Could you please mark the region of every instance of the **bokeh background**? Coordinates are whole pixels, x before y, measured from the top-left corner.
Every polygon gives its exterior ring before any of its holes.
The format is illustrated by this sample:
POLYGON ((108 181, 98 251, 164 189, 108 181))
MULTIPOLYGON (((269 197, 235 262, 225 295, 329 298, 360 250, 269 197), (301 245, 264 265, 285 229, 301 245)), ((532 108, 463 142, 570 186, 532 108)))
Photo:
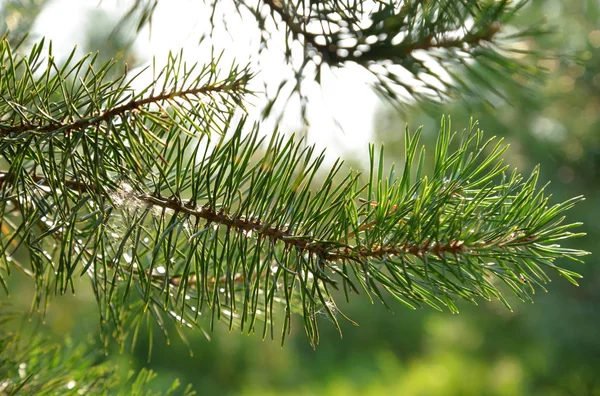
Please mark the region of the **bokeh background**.
MULTIPOLYGON (((157 331, 148 363, 149 339, 142 337, 134 349, 113 347, 106 358, 117 362, 124 371, 148 366, 158 373, 155 387, 167 386, 175 378, 193 385, 198 394, 297 395, 600 395, 600 268, 597 254, 585 258, 586 264, 559 263, 584 275, 578 288, 557 277, 548 287, 548 293, 539 290, 532 305, 511 298, 512 312, 498 302, 481 301, 478 306, 463 304, 459 315, 424 309, 413 311, 389 301, 395 312, 357 297, 349 304, 340 303, 340 308, 361 326, 342 323, 343 339, 323 314, 320 345, 313 351, 304 335, 300 319, 283 349, 278 340, 262 340, 260 335, 230 334, 223 325, 207 338, 199 331, 186 331, 189 347, 174 334, 168 344, 157 331)), ((488 135, 503 136, 510 145, 506 161, 524 174, 541 164, 541 182, 552 181, 547 190, 554 195, 555 202, 583 194, 587 199, 569 213, 570 219, 586 223, 580 228, 588 236, 569 242, 570 246, 597 253, 600 227, 600 3, 596 0, 533 0, 514 23, 523 27, 544 15, 557 32, 523 42, 524 47, 568 55, 541 60, 535 66, 549 70, 548 82, 527 91, 510 92, 508 101, 495 103, 495 109, 472 108, 459 101, 436 108, 408 106, 400 112, 370 98, 360 117, 370 125, 360 134, 332 128, 331 133, 354 142, 362 148, 334 149, 332 155, 345 157, 354 167, 364 163, 356 152, 367 153, 364 141, 385 142, 387 157, 400 163, 405 125, 412 129, 424 124, 424 143, 434 144, 441 114, 451 115, 455 129, 465 128, 473 115, 488 135)), ((115 58, 139 66, 152 57, 153 47, 146 31, 135 37, 133 26, 118 25, 126 6, 88 1, 0 1, 0 32, 9 28, 15 35, 31 31, 30 41, 43 35, 56 36, 65 25, 81 33, 58 43, 66 49, 78 43, 80 52, 100 51, 103 59, 115 58), (57 7, 66 5, 69 12, 58 17, 57 7)), ((41 314, 33 314, 33 321, 20 325, 58 340, 69 338, 75 343, 98 340, 98 317, 94 298, 83 282, 76 295, 53 299, 42 323, 41 314)), ((163 35, 161 43, 177 42, 174 37, 186 37, 174 19, 155 17, 153 35, 163 35)), ((28 310, 31 302, 28 281, 16 277, 12 286, 23 290, 10 296, 13 307, 28 310)), ((354 117, 362 95, 350 96, 347 115, 354 117)), ((334 116, 344 123, 343 105, 334 116)), ((319 134, 307 131, 308 137, 318 143, 319 134)), ((176 1, 169 7, 177 13, 176 1)), ((324 109, 321 117, 331 117, 324 109)))

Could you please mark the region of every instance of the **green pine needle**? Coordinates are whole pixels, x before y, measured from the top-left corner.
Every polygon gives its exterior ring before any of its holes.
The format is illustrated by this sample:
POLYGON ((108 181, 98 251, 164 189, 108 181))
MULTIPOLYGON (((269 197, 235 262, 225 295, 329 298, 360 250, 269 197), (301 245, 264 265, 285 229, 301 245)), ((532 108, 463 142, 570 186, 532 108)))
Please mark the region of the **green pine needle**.
POLYGON ((198 69, 185 67, 177 56, 156 76, 164 76, 164 87, 158 94, 150 88, 134 93, 130 80, 107 81, 101 76, 111 65, 96 68, 84 58, 58 68, 50 56, 43 62, 41 43, 26 57, 15 56, 5 40, 0 43, 0 144, 1 149, 0 187, 1 265, 6 275, 15 269, 32 276, 36 286, 36 306, 44 307, 51 296, 76 291, 76 277, 88 277, 97 299, 106 343, 111 333, 118 341, 133 340, 148 321, 155 321, 166 334, 167 320, 189 327, 199 326, 205 316, 212 327, 220 320, 230 328, 275 337, 274 321, 282 321, 281 340, 290 333, 293 320, 302 320, 311 344, 318 344, 318 317, 324 314, 339 328, 339 318, 347 319, 335 305, 339 294, 362 294, 385 303, 390 296, 410 307, 429 306, 457 311, 457 301, 498 298, 509 306, 502 294, 508 289, 525 301, 550 279, 546 272, 555 272, 576 285, 577 274, 560 267, 566 258, 578 261, 586 252, 561 247, 559 241, 583 235, 569 231, 580 223, 565 223, 564 213, 583 198, 579 197, 553 205, 537 185, 538 169, 527 177, 508 171, 501 158, 507 147, 500 141, 485 138, 474 122, 462 133, 453 133, 448 117, 442 124, 432 160, 427 162, 419 143, 420 131, 405 134, 405 160, 400 177, 384 165, 383 151, 371 146, 368 179, 337 161, 323 177, 324 155, 295 137, 274 133, 269 139, 260 138, 259 130, 231 117, 245 90, 249 74, 233 67, 227 77, 219 79, 212 64, 198 69), (427 174, 426 163, 434 164, 427 174))

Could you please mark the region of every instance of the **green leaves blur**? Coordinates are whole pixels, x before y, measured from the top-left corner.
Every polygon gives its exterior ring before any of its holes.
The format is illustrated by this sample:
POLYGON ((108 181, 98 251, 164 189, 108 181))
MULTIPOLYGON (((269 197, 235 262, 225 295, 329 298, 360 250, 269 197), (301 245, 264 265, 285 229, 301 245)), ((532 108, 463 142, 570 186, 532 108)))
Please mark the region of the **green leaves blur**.
POLYGON ((167 395, 174 394, 176 390, 185 395, 194 395, 189 386, 181 390, 178 381, 173 382, 170 387, 159 392, 149 391, 149 387, 156 374, 149 370, 143 369, 136 373, 130 371, 126 378, 119 378, 119 368, 116 364, 102 361, 102 357, 98 350, 93 350, 90 345, 73 346, 70 339, 59 345, 41 336, 8 331, 7 327, 19 316, 8 312, 9 308, 0 304, 0 322, 3 326, 0 330, 0 391, 3 395, 34 394, 39 395, 56 395, 107 394, 130 395, 167 395))

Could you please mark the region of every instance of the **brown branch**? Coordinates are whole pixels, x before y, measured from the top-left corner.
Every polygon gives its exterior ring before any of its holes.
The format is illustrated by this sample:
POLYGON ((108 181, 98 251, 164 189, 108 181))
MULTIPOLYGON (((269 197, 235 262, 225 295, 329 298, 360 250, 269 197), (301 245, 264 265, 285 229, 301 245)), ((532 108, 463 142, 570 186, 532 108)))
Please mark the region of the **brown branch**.
POLYGON ((292 16, 285 11, 281 0, 263 0, 264 3, 274 12, 280 16, 283 22, 289 29, 294 39, 299 40, 301 35, 304 39, 305 45, 310 44, 322 57, 325 62, 329 64, 339 63, 345 59, 340 57, 336 54, 337 46, 332 44, 328 45, 322 45, 317 43, 316 39, 318 35, 306 31, 300 24, 295 22, 292 16))
MULTIPOLYGON (((322 57, 323 61, 331 65, 347 61, 352 61, 360 64, 366 61, 375 61, 393 58, 404 58, 410 56, 415 50, 429 50, 437 48, 461 48, 466 45, 473 46, 479 45, 483 41, 492 41, 493 37, 500 31, 501 25, 497 20, 476 32, 472 32, 455 39, 440 39, 434 35, 428 36, 417 42, 402 42, 394 46, 388 41, 372 44, 368 51, 361 52, 358 56, 354 55, 354 48, 343 48, 348 51, 348 55, 344 57, 337 54, 338 46, 333 43, 322 45, 317 43, 317 37, 321 36, 326 37, 326 33, 320 34, 310 33, 299 23, 294 20, 294 16, 286 13, 284 2, 277 0, 262 0, 273 12, 279 15, 283 22, 289 29, 294 39, 298 40, 303 36, 305 45, 310 44, 322 57)), ((382 33, 389 34, 385 31, 376 32, 369 29, 353 31, 356 37, 366 37, 382 33)))
MULTIPOLYGON (((145 276, 157 281, 167 282, 173 286, 178 286, 182 280, 182 276, 178 275, 174 275, 167 277, 165 275, 144 271, 145 276)), ((87 190, 98 191, 77 181, 67 179, 64 184, 70 189, 82 193, 87 190)), ((7 183, 14 183, 15 178, 10 175, 6 172, 0 171, 0 187, 7 183)), ((207 280, 208 285, 212 288, 226 283, 228 281, 224 277, 217 279, 213 277, 207 280)), ((9 238, 12 231, 0 220, 0 232, 9 238)), ((186 281, 187 284, 193 286, 197 284, 197 279, 196 275, 190 275, 186 281)), ((38 175, 31 175, 32 179, 37 183, 44 183, 47 179, 38 175)), ((39 221, 35 224, 44 232, 48 232, 49 228, 44 222, 39 221)), ((233 283, 243 284, 245 278, 241 275, 237 274, 233 279, 233 283)), ((127 268, 121 267, 127 272, 138 273, 141 271, 131 266, 127 268)), ((55 232, 51 234, 57 241, 62 242, 62 236, 55 232)), ((13 247, 17 248, 19 244, 15 238, 10 242, 13 247)), ((12 199, 18 211, 20 204, 18 199, 12 199)), ((108 265, 112 268, 110 261, 108 265)), ((24 267, 20 269, 27 271, 24 267)), ((92 255, 89 251, 90 258, 92 255)), ((12 227, 15 229, 18 227, 12 227)))
POLYGON ((450 39, 441 39, 433 35, 428 36, 417 42, 408 42, 410 43, 401 42, 393 47, 388 42, 372 44, 369 50, 355 56, 351 50, 347 61, 354 61, 360 64, 369 61, 375 61, 396 58, 400 59, 408 57, 416 50, 423 50, 459 48, 466 46, 474 47, 479 45, 483 42, 491 42, 493 38, 500 30, 501 26, 499 22, 495 22, 475 33, 469 33, 460 38, 450 39))
MULTIPOLYGON (((189 201, 183 202, 179 199, 147 194, 132 194, 131 198, 144 204, 174 211, 176 213, 184 213, 193 217, 207 221, 207 226, 211 223, 222 225, 239 233, 256 233, 261 239, 270 239, 273 243, 282 242, 286 249, 295 248, 316 258, 325 266, 327 262, 344 261, 348 260, 358 264, 367 272, 365 265, 369 259, 383 260, 392 256, 402 257, 410 255, 422 260, 429 256, 436 256, 442 260, 447 256, 456 257, 473 251, 461 240, 452 240, 444 242, 434 241, 430 239, 418 244, 409 242, 394 246, 374 246, 370 247, 345 245, 337 242, 320 241, 309 237, 295 235, 289 231, 266 225, 258 219, 248 219, 232 216, 221 210, 217 212, 207 207, 198 207, 189 201)), ((518 245, 536 238, 520 233, 514 233, 503 239, 490 241, 477 245, 478 250, 496 247, 502 250, 514 249, 513 243, 518 245)), ((180 274, 165 275, 145 272, 146 277, 171 287, 179 287, 183 281, 193 287, 198 287, 198 273, 184 278, 180 274)), ((101 194, 98 189, 76 180, 63 180, 64 185, 71 190, 81 193, 89 192, 101 194)), ((5 187, 7 183, 15 183, 19 181, 4 171, 0 171, 0 188, 5 187)), ((207 280, 209 289, 225 283, 229 279, 213 277, 207 280)), ((38 184, 49 186, 46 178, 39 175, 30 175, 31 179, 38 184)), ((247 281, 242 275, 235 275, 232 281, 238 285, 247 281)), ((134 267, 128 269, 124 267, 123 270, 138 272, 134 267)), ((370 206, 377 206, 377 202, 369 202, 370 206)), ((394 206, 392 213, 398 209, 394 206)), ((371 228, 376 224, 368 224, 371 228)), ((54 236, 60 238, 60 234, 54 236)), ((259 274, 254 274, 254 278, 259 274)))
MULTIPOLYGON (((409 254, 421 258, 429 254, 434 254, 440 257, 444 254, 450 254, 455 255, 469 250, 462 241, 452 241, 445 243, 436 243, 426 242, 422 244, 405 243, 399 246, 379 246, 369 249, 364 247, 348 245, 340 248, 340 243, 327 242, 316 240, 306 236, 298 236, 289 231, 272 226, 267 226, 258 219, 248 219, 241 217, 234 217, 222 211, 217 212, 207 207, 198 207, 174 198, 166 198, 161 196, 146 194, 138 194, 131 197, 145 204, 172 210, 177 213, 183 213, 208 222, 222 225, 240 232, 252 232, 265 239, 270 239, 275 242, 282 242, 288 247, 293 247, 328 261, 351 259, 355 261, 362 261, 372 258, 381 258, 393 255, 404 255, 409 254)), ((92 191, 99 192, 96 188, 79 181, 66 179, 64 183, 69 189, 80 192, 92 191)), ((0 187, 5 183, 15 183, 14 177, 9 176, 7 172, 0 172, 0 187)), ((38 175, 29 175, 35 182, 44 185, 48 185, 46 178, 38 175)))
POLYGON ((214 92, 220 92, 232 87, 236 86, 237 81, 213 85, 208 85, 198 88, 179 91, 174 91, 137 100, 132 100, 123 105, 115 107, 100 114, 79 119, 70 123, 52 123, 44 125, 38 125, 31 123, 23 123, 13 126, 0 126, 0 135, 6 135, 17 134, 28 131, 34 131, 44 133, 56 131, 62 131, 66 133, 75 130, 85 128, 105 122, 114 117, 139 109, 143 106, 177 98, 210 94, 214 92))

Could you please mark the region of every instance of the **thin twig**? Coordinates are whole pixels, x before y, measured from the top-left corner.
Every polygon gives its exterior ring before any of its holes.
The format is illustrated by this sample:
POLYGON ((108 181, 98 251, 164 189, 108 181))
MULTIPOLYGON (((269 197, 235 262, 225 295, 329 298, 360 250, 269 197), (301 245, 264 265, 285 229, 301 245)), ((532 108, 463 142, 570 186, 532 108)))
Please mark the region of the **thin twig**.
MULTIPOLYGON (((466 46, 476 46, 485 41, 491 41, 501 28, 501 24, 496 21, 474 33, 470 32, 459 38, 442 38, 437 34, 433 34, 414 42, 407 42, 403 41, 395 45, 386 42, 380 45, 372 44, 368 51, 360 51, 356 55, 351 49, 345 48, 349 54, 343 57, 337 54, 338 47, 333 43, 323 45, 317 43, 317 37, 326 37, 326 35, 308 32, 300 23, 295 22, 294 16, 287 13, 283 2, 275 0, 263 0, 273 13, 277 14, 290 31, 294 39, 298 40, 303 37, 305 45, 310 44, 321 56, 324 61, 331 65, 343 62, 356 62, 362 65, 366 62, 394 58, 404 58, 410 56, 415 50, 429 50, 437 48, 462 48, 466 46)), ((364 30, 354 31, 357 37, 366 37, 374 33, 366 34, 364 30)))

